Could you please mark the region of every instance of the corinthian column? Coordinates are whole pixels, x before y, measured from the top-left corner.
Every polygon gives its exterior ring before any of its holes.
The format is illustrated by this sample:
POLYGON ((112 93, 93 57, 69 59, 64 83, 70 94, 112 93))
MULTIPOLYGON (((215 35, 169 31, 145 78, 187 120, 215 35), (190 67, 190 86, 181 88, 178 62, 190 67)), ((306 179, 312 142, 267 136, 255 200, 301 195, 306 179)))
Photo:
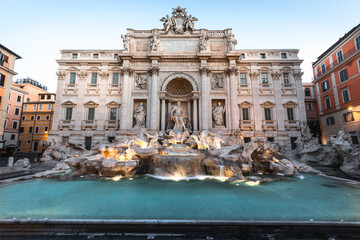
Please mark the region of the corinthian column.
POLYGON ((132 75, 134 71, 129 67, 125 67, 127 68, 123 68, 121 72, 122 76, 122 92, 121 97, 120 116, 120 129, 122 130, 126 130, 127 128, 127 124, 129 116, 128 115, 130 107, 129 94, 129 76, 131 76, 132 75))
POLYGON ((210 82, 208 78, 209 73, 210 75, 210 70, 206 67, 202 67, 199 69, 201 76, 201 95, 202 101, 201 114, 201 129, 205 130, 209 128, 209 120, 210 92, 210 82))
POLYGON ((158 83, 159 67, 156 66, 149 69, 149 73, 150 73, 152 77, 151 80, 151 85, 150 102, 151 106, 150 107, 150 130, 157 130, 158 126, 158 117, 159 113, 158 104, 159 99, 158 98, 158 83))
POLYGON ((237 69, 235 67, 231 67, 233 68, 230 68, 225 71, 230 77, 230 99, 231 119, 231 130, 235 130, 239 128, 239 111, 237 99, 237 88, 236 73, 237 69))

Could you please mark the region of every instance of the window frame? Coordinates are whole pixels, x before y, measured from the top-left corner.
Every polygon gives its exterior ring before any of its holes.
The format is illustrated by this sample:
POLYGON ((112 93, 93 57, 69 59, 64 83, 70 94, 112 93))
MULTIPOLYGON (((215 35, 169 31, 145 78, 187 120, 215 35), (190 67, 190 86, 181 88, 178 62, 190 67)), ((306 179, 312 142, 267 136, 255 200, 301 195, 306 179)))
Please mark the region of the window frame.
POLYGON ((272 111, 273 108, 271 107, 264 107, 264 120, 268 121, 272 121, 273 120, 272 111), (268 114, 267 112, 268 110, 268 114))
POLYGON ((97 82, 98 78, 98 73, 92 73, 91 78, 91 83, 92 85, 96 85, 98 81, 97 82))
POLYGON ((247 78, 246 73, 243 72, 239 74, 240 76, 239 75, 240 79, 240 84, 243 85, 247 85, 247 78), (245 80, 245 82, 242 82, 242 80, 245 80), (243 75, 244 77, 245 78, 242 77, 243 75))
POLYGON ((269 80, 268 73, 261 73, 260 77, 261 75, 261 84, 264 84, 268 85, 269 84, 269 80), (266 84, 264 81, 264 79, 266 79, 266 84), (263 78, 263 76, 266 76, 266 78, 263 78))
POLYGON ((344 59, 342 48, 341 50, 339 50, 336 54, 337 58, 337 62, 339 63, 345 60, 344 59), (341 55, 341 58, 339 58, 339 57, 339 53, 341 53, 340 57, 341 55))
POLYGON ((260 55, 260 59, 266 59, 266 53, 259 53, 260 55))
POLYGON ((321 68, 320 66, 321 72, 322 74, 326 73, 326 68, 325 63, 321 64, 321 68))
POLYGON ((110 107, 109 114, 109 119, 110 121, 114 121, 118 120, 118 108, 116 107, 110 107), (112 112, 112 110, 114 110, 115 108, 115 113, 112 112), (115 115, 115 119, 113 119, 114 114, 113 116, 114 113, 115 115))
POLYGON ((19 113, 21 113, 21 109, 19 107, 15 107, 14 114, 14 115, 18 116, 22 114, 19 113), (18 114, 16 114, 16 112, 18 109, 18 114))
POLYGON ((20 102, 21 102, 22 98, 22 96, 21 95, 17 95, 17 100, 15 101, 20 102), (20 100, 19 101, 19 99, 20 99, 20 100))
POLYGON ((281 53, 281 59, 287 59, 287 53, 281 53))
POLYGON ((114 85, 118 85, 119 83, 120 77, 119 79, 120 74, 116 72, 117 73, 113 73, 112 76, 112 84, 114 85), (114 78, 116 74, 117 78, 117 82, 114 82, 115 78, 114 78))
POLYGON ((16 129, 19 127, 19 123, 18 120, 13 120, 12 123, 12 129, 16 129), (16 127, 14 128, 14 124, 16 124, 16 127))
POLYGON ((347 81, 349 78, 348 79, 347 69, 345 68, 339 71, 339 75, 340 83, 347 81), (343 74, 341 73, 344 72, 345 73, 344 77, 345 77, 347 78, 343 80, 342 78, 343 74))
POLYGON ((311 91, 309 87, 305 87, 305 89, 304 89, 304 95, 305 95, 305 97, 311 97, 311 91), (310 93, 307 95, 307 92, 310 93), (307 91, 308 90, 308 91, 307 91))
POLYGON ((76 84, 76 73, 72 72, 71 74, 70 72, 69 80, 69 84, 74 85, 72 84, 76 84))
POLYGON ((346 103, 351 101, 349 89, 347 88, 343 88, 345 89, 341 89, 343 103, 346 103), (344 92, 347 92, 347 101, 344 100, 346 100, 345 97, 344 92))
POLYGON ((72 120, 73 107, 65 107, 64 110, 64 120, 72 120))
POLYGON ((331 98, 328 94, 328 96, 324 97, 325 105, 326 109, 330 109, 332 107, 331 104, 331 98))

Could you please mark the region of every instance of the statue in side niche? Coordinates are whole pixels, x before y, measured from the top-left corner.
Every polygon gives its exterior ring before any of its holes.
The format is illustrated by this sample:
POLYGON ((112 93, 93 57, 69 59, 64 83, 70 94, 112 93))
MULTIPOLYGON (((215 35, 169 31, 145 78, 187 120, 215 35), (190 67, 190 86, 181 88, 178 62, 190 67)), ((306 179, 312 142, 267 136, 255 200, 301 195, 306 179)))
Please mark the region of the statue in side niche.
POLYGON ((136 108, 134 116, 135 120, 135 126, 145 126, 146 115, 146 111, 144 106, 142 102, 141 102, 139 106, 136 108))

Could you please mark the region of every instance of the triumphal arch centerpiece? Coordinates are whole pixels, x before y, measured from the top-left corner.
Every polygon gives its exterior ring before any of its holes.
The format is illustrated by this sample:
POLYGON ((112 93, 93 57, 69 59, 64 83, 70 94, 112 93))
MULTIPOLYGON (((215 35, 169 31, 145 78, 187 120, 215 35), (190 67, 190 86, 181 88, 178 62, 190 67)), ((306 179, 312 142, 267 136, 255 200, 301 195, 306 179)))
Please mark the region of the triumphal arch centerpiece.
MULTIPOLYGON (((117 50, 62 50, 59 63, 57 94, 54 119, 50 138, 61 138, 92 145, 105 140, 111 140, 136 134, 145 128, 149 131, 158 132, 181 131, 198 132, 205 129, 211 132, 220 132, 225 136, 236 136, 241 141, 248 141, 253 137, 266 138, 271 141, 291 142, 301 135, 301 123, 306 122, 304 100, 302 89, 300 65, 302 61, 297 57, 298 49, 267 49, 247 50, 235 49, 237 42, 231 28, 220 30, 197 29, 195 25, 198 19, 179 6, 169 14, 160 19, 162 25, 161 29, 143 30, 127 29, 126 34, 122 35, 123 49, 117 50)), ((249 36, 244 33, 241 37, 249 36)))

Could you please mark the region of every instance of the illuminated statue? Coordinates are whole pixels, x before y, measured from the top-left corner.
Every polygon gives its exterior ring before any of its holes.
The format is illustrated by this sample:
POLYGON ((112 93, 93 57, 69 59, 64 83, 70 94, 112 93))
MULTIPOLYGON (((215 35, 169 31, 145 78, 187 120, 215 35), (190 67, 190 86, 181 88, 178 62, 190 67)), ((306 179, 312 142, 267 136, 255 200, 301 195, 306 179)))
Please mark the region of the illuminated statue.
POLYGON ((184 116, 183 110, 181 107, 181 102, 179 101, 178 100, 177 105, 174 106, 171 111, 171 120, 174 121, 175 124, 173 130, 176 132, 180 132, 186 130, 184 119, 183 114, 184 116))

